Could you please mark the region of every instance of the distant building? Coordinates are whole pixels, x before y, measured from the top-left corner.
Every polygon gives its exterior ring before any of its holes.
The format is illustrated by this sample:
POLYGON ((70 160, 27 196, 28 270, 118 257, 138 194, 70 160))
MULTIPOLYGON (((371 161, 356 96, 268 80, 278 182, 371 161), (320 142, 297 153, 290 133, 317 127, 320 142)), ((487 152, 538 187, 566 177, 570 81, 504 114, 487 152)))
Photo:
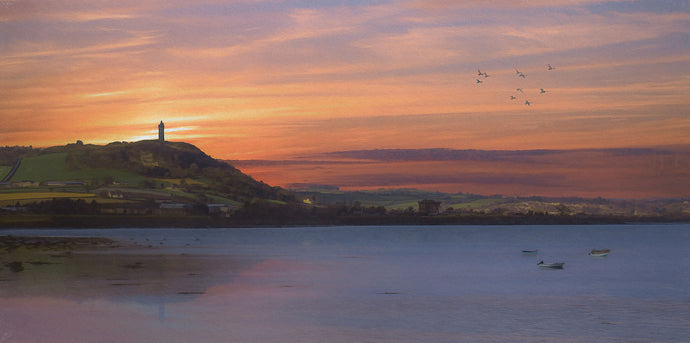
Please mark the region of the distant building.
POLYGON ((107 198, 114 199, 124 199, 125 197, 124 193, 120 191, 107 191, 106 196, 107 194, 107 198))
POLYGON ((63 181, 47 181, 43 183, 45 186, 60 187, 64 186, 67 184, 63 181))
POLYGON ((142 206, 141 204, 133 203, 107 203, 101 205, 100 212, 101 214, 126 215, 149 215, 154 214, 154 209, 149 206, 142 206))
POLYGON ((441 202, 436 201, 432 200, 423 200, 418 202, 419 206, 419 214, 422 215, 437 215, 441 212, 440 208, 441 206, 441 202))
POLYGON ((164 142, 165 141, 164 134, 164 124, 162 120, 158 126, 159 132, 159 140, 160 142, 164 142))
POLYGON ((186 215, 190 212, 192 205, 183 203, 161 203, 157 212, 157 214, 170 215, 186 215))
POLYGON ((209 210, 209 214, 212 215, 223 217, 230 217, 230 216, 234 209, 233 206, 231 206, 227 204, 207 204, 209 210))
POLYGON ((11 185, 12 187, 17 188, 28 188, 39 187, 41 183, 29 180, 23 180, 25 181, 17 182, 12 182, 11 185))

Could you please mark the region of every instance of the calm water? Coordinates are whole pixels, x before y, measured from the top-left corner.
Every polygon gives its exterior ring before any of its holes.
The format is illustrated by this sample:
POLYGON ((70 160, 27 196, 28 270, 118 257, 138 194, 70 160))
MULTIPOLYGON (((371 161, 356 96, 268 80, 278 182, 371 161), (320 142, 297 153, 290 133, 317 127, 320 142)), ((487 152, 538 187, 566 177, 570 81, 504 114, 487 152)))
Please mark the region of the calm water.
POLYGON ((0 234, 109 237, 141 244, 145 247, 104 253, 77 253, 56 265, 28 265, 23 273, 10 273, 5 267, 0 276, 0 342, 550 342, 686 342, 690 336, 690 225, 686 224, 663 225, 577 226, 451 226, 213 229, 3 230, 0 234), (563 270, 542 270, 535 265, 539 260, 566 262, 563 270), (591 248, 611 248, 610 256, 596 259, 587 255, 591 248), (522 255, 521 249, 540 249, 536 256, 522 255))

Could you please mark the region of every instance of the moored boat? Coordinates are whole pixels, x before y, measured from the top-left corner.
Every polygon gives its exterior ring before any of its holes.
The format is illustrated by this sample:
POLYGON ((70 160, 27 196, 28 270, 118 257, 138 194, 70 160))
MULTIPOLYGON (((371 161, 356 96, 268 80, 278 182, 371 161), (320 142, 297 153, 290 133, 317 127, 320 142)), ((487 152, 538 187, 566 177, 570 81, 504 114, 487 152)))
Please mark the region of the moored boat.
POLYGON ((540 262, 536 264, 541 268, 546 269, 563 269, 564 262, 560 262, 544 263, 544 261, 540 261, 540 262))
POLYGON ((522 253, 525 254, 537 254, 538 252, 538 250, 536 249, 526 249, 522 250, 522 253))
POLYGON ((589 254, 589 256, 596 257, 602 257, 606 256, 610 253, 610 249, 592 249, 589 254))

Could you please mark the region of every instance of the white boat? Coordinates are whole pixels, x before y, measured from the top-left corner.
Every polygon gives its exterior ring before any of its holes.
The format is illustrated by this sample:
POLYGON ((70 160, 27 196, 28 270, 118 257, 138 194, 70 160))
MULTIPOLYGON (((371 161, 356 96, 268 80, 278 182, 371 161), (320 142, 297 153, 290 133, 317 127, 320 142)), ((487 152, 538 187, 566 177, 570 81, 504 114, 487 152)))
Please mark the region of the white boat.
POLYGON ((540 261, 537 265, 541 268, 546 269, 563 269, 564 262, 560 262, 544 263, 544 261, 540 261))
POLYGON ((589 254, 589 256, 596 257, 603 257, 607 256, 610 252, 610 249, 592 249, 589 254))

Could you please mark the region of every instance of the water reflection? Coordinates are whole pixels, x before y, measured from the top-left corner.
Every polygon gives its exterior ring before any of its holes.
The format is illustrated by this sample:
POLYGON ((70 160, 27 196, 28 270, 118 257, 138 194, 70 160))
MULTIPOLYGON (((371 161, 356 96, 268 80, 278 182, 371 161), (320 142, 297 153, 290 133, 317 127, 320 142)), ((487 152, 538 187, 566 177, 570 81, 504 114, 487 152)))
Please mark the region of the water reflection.
POLYGON ((242 330, 242 335, 264 336, 277 338, 275 328, 289 329, 283 326, 288 323, 279 310, 271 315, 271 308, 280 309, 281 303, 305 289, 304 279, 293 276, 310 274, 309 265, 297 261, 238 257, 227 255, 202 255, 182 253, 175 249, 160 249, 107 252, 76 252, 62 256, 54 256, 41 252, 19 256, 3 254, 2 261, 23 259, 25 268, 22 272, 13 272, 6 268, 0 270, 0 336, 0 342, 72 342, 76 341, 101 342, 145 341, 152 342, 218 342, 226 340, 233 330, 242 330), (267 331, 263 323, 271 316, 277 322, 267 331))
POLYGON ((37 252, 32 254, 24 253, 20 256, 6 255, 2 260, 23 261, 24 270, 20 272, 13 272, 7 268, 0 270, 0 277, 3 281, 2 296, 48 296, 81 300, 95 298, 101 298, 116 301, 132 301, 148 303, 151 297, 163 299, 167 302, 182 301, 204 293, 210 287, 216 284, 230 281, 233 276, 252 266, 257 261, 241 260, 234 260, 228 257, 176 254, 102 253, 88 253, 76 252, 66 256, 51 255, 46 253, 37 252))
MULTIPOLYGON (((6 268, 0 269, 0 342, 249 342, 505 342, 678 341, 690 335, 690 313, 687 306, 689 269, 687 225, 674 226, 557 228, 553 227, 465 227, 345 228, 323 229, 305 228, 258 230, 98 231, 141 243, 166 241, 149 247, 102 252, 77 252, 60 257, 24 257, 25 271, 15 273, 6 268), (520 254, 525 247, 539 247, 539 255, 563 257, 569 268, 553 272, 539 270, 534 259, 520 254), (593 259, 586 255, 595 243, 604 243, 616 252, 605 259, 593 259)), ((1 256, 3 262, 11 260, 5 255, 1 256)))

